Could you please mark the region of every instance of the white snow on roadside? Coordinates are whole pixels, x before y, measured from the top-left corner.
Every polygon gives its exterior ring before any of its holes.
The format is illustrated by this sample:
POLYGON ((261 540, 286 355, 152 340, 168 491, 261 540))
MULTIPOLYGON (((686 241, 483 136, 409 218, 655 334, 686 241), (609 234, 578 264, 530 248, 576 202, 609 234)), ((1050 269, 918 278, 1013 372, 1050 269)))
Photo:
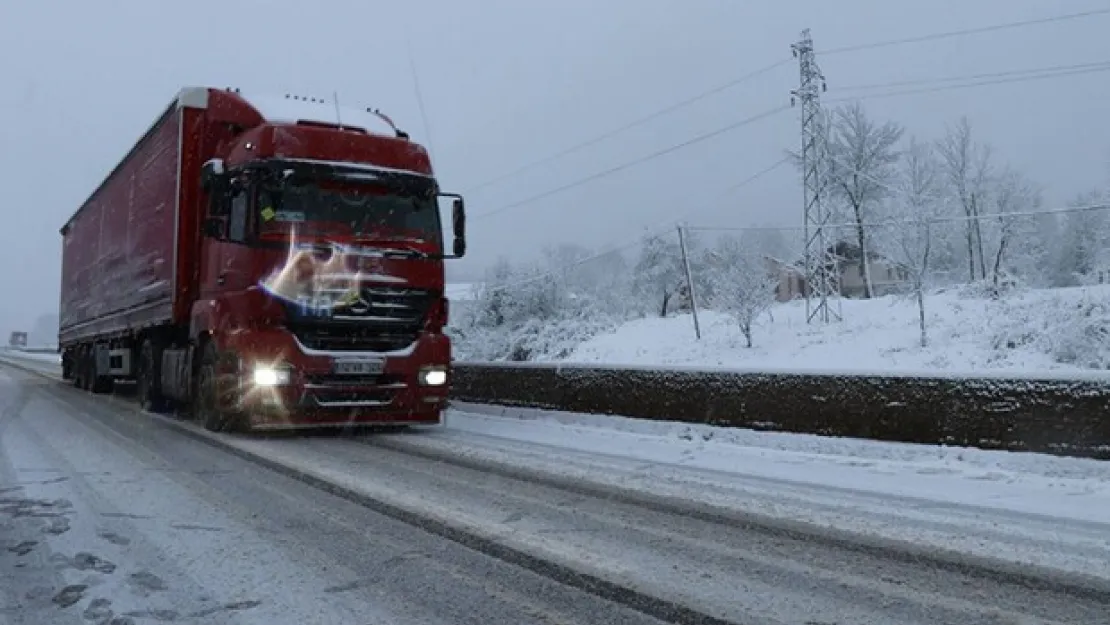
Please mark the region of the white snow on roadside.
POLYGON ((990 451, 973 448, 920 445, 740 429, 609 416, 475 405, 456 402, 458 409, 449 415, 448 429, 486 436, 547 444, 555 447, 634 458, 666 465, 801 481, 905 496, 944 497, 938 500, 987 506, 1022 512, 1044 512, 1045 505, 1033 501, 1000 497, 997 485, 1030 485, 1048 492, 1064 493, 1070 498, 1055 503, 1051 509, 1064 517, 1110 522, 1110 462, 1028 453, 990 451), (1106 496, 1105 507, 1092 509, 1088 502, 1074 502, 1075 494, 1097 494, 1106 496), (952 479, 968 482, 960 491, 952 491, 952 479), (908 480, 908 473, 920 477, 908 480))
POLYGON ((834 438, 649 421, 606 416, 457 404, 443 429, 426 436, 397 436, 406 445, 424 446, 652 493, 700 501, 714 505, 929 546, 1096 575, 1110 579, 1110 462, 1032 454, 834 438))
POLYGON ((0 356, 7 356, 22 360, 31 360, 40 362, 51 363, 60 365, 61 359, 60 354, 56 353, 28 352, 20 350, 8 349, 0 349, 0 356))

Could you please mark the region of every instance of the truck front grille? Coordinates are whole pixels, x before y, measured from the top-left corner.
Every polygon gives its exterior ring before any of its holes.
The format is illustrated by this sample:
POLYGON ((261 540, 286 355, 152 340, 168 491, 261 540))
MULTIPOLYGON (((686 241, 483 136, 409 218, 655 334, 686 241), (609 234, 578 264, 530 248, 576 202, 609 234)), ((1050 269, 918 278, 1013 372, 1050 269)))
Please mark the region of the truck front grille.
POLYGON ((388 287, 370 287, 362 290, 363 298, 367 305, 357 311, 347 311, 333 318, 324 317, 312 319, 302 318, 290 324, 290 328, 302 345, 310 349, 325 351, 369 351, 382 352, 406 349, 418 338, 432 302, 433 294, 426 290, 392 288, 388 287))

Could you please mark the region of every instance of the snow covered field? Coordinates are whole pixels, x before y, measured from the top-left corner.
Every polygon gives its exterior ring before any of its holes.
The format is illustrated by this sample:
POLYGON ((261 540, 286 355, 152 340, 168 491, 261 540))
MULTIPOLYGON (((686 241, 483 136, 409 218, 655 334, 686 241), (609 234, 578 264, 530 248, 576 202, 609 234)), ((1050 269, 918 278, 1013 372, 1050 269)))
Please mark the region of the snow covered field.
POLYGON ((920 347, 917 306, 909 298, 890 296, 869 300, 842 299, 843 320, 829 325, 806 324, 804 301, 776 305, 756 323, 753 333, 754 347, 748 349, 736 323, 729 316, 706 310, 700 315, 702 340, 695 340, 693 321, 689 314, 639 319, 575 345, 560 347, 568 353, 563 362, 661 366, 686 366, 789 370, 793 369, 882 372, 946 371, 963 373, 990 372, 1026 373, 1110 369, 1110 286, 1021 291, 997 300, 975 296, 957 289, 929 294, 926 303, 928 347, 920 347))

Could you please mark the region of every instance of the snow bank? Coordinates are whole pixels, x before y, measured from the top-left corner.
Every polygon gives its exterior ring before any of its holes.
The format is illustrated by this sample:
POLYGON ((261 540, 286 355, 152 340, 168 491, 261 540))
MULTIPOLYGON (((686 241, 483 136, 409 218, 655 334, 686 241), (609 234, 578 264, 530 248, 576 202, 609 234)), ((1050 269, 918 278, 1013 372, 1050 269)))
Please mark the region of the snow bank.
POLYGON ((988 371, 996 373, 1058 372, 1110 368, 1110 284, 1090 287, 1015 292, 997 300, 970 296, 964 291, 945 291, 929 294, 926 305, 929 346, 920 347, 916 304, 910 299, 890 296, 869 300, 841 300, 843 320, 826 326, 806 324, 804 301, 776 305, 754 325, 754 348, 747 349, 738 325, 728 316, 707 310, 701 314, 702 340, 696 340, 691 315, 637 320, 578 344, 563 360, 567 362, 651 366, 687 366, 789 370, 795 369, 880 372, 958 371, 973 374, 988 371))

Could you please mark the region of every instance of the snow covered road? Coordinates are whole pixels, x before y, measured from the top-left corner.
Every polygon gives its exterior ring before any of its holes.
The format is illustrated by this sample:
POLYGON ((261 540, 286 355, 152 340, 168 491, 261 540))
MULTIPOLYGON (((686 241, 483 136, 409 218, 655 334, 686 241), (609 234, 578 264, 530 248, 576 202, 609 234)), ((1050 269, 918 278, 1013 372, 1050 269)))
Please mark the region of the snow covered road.
MULTIPOLYGON (((942 546, 963 550, 977 543, 987 553, 1110 579, 1106 573, 1109 532, 1093 497, 1070 519, 997 507, 900 495, 880 478, 901 463, 924 467, 912 453, 855 449, 855 440, 824 443, 852 447, 837 455, 783 448, 797 443, 746 447, 746 463, 736 456, 737 440, 707 441, 703 431, 682 429, 678 441, 625 423, 606 428, 584 415, 539 415, 532 419, 453 412, 445 429, 357 439, 217 437, 185 424, 141 414, 126 400, 91 396, 10 368, 0 368, 0 459, 0 489, 18 487, 18 498, 40 502, 69 501, 61 517, 13 516, 14 521, 68 519, 68 530, 55 536, 37 526, 17 528, 0 546, 17 549, 0 555, 0 573, 19 582, 16 602, 37 599, 49 615, 63 583, 88 585, 72 612, 89 610, 95 598, 109 599, 116 614, 170 609, 183 622, 308 622, 292 615, 318 614, 316 622, 396 622, 654 622, 644 616, 570 587, 586 587, 663 616, 671 603, 686 607, 678 622, 801 623, 1102 623, 1110 609, 1107 590, 1061 592, 1072 580, 1052 572, 1034 582, 979 571, 891 554, 881 542, 797 529, 796 520, 916 541, 924 556, 942 546), (153 571, 169 588, 143 597, 121 581, 120 569, 153 571), (146 549, 115 549, 99 533, 141 538, 146 549), (494 599, 480 610, 448 611, 455 600, 481 602, 485 592, 494 599), (223 607, 211 621, 186 617, 223 607), (114 573, 95 572, 101 560, 115 564, 114 573), (334 496, 304 482, 336 485, 334 496), (104 510, 151 518, 105 517, 104 510), (848 479, 856 469, 876 483, 848 479)), ((975 482, 954 470, 920 475, 975 482)), ((974 476, 984 461, 974 458, 962 471, 974 476)), ((1018 476, 1013 466, 995 462, 995 470, 1018 476)), ((0 610, 14 601, 0 594, 0 610)), ((1015 566, 1014 573, 1041 573, 1015 566)))
POLYGON ((282 625, 376 623, 405 624, 655 623, 650 618, 466 548, 264 468, 99 398, 95 400, 45 379, 0 366, 0 614, 0 623, 27 625, 179 623, 282 625))

